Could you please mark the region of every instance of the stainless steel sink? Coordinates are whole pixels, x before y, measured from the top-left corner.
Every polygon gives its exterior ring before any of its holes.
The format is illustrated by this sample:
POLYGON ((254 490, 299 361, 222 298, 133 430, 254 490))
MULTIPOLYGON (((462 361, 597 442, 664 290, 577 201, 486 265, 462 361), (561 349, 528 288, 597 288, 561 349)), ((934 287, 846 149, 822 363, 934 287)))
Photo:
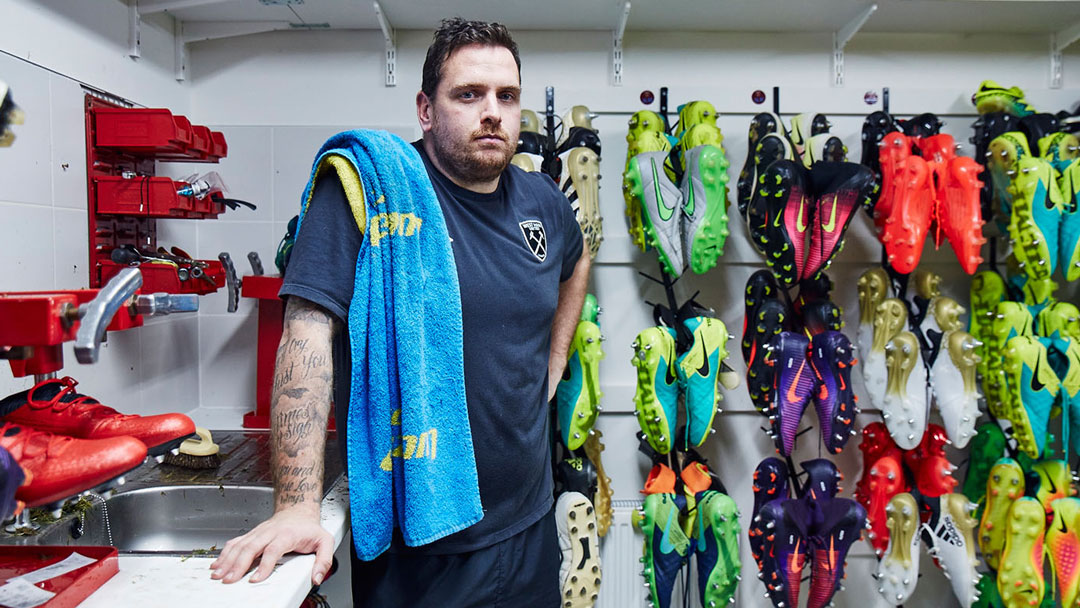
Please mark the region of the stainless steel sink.
POLYGON ((102 504, 98 501, 79 518, 50 527, 37 536, 34 544, 89 545, 113 545, 122 553, 163 553, 209 555, 218 553, 227 540, 248 531, 273 514, 273 492, 272 488, 249 486, 187 486, 148 487, 116 494, 102 504))

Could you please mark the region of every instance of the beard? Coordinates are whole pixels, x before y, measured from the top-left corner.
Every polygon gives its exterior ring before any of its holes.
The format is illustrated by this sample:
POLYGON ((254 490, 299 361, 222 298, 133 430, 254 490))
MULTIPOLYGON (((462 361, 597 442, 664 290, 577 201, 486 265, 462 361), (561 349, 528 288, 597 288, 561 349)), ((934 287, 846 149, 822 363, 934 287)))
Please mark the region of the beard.
POLYGON ((454 135, 444 128, 441 122, 433 116, 432 127, 433 150, 443 168, 465 183, 488 182, 497 179, 509 164, 516 150, 517 141, 511 141, 508 134, 499 126, 486 126, 469 134, 467 138, 461 141, 455 141, 454 135), (476 138, 490 135, 497 136, 503 140, 497 145, 477 143, 476 138))

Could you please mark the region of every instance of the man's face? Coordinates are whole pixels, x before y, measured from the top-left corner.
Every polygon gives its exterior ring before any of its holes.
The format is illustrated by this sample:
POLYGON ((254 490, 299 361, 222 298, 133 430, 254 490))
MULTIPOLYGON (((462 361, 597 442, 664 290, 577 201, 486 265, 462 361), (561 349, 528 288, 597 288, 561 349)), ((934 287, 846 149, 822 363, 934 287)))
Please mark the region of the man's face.
POLYGON ((520 86, 518 69, 511 52, 504 47, 475 44, 459 48, 447 60, 433 99, 425 100, 422 93, 418 102, 421 126, 432 142, 434 152, 440 166, 453 180, 466 184, 495 181, 509 163, 516 150, 520 128, 520 86))

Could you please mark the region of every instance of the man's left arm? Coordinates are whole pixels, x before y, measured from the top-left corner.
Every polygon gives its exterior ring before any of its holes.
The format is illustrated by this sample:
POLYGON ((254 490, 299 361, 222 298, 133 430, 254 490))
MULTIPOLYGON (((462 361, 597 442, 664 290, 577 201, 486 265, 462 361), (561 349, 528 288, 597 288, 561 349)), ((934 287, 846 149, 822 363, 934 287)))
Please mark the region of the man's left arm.
POLYGON ((583 251, 570 277, 560 284, 557 308, 552 327, 549 358, 548 393, 548 401, 553 397, 566 365, 569 350, 577 324, 580 319, 588 282, 588 275, 591 264, 587 243, 583 242, 583 251))

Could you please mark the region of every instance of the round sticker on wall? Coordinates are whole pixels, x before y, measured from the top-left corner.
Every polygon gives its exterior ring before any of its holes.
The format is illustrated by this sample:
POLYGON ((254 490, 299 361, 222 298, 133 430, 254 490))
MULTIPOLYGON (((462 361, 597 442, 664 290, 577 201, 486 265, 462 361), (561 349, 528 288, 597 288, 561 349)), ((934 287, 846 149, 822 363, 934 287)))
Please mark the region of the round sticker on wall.
POLYGON ((649 105, 653 103, 655 99, 653 92, 650 90, 643 90, 640 95, 639 98, 642 104, 649 105))
POLYGON ((752 94, 752 100, 754 103, 759 105, 765 102, 766 97, 764 92, 761 90, 755 90, 752 94))
POLYGON ((877 103, 879 98, 878 93, 872 90, 868 91, 864 94, 864 102, 868 105, 873 105, 877 103))

